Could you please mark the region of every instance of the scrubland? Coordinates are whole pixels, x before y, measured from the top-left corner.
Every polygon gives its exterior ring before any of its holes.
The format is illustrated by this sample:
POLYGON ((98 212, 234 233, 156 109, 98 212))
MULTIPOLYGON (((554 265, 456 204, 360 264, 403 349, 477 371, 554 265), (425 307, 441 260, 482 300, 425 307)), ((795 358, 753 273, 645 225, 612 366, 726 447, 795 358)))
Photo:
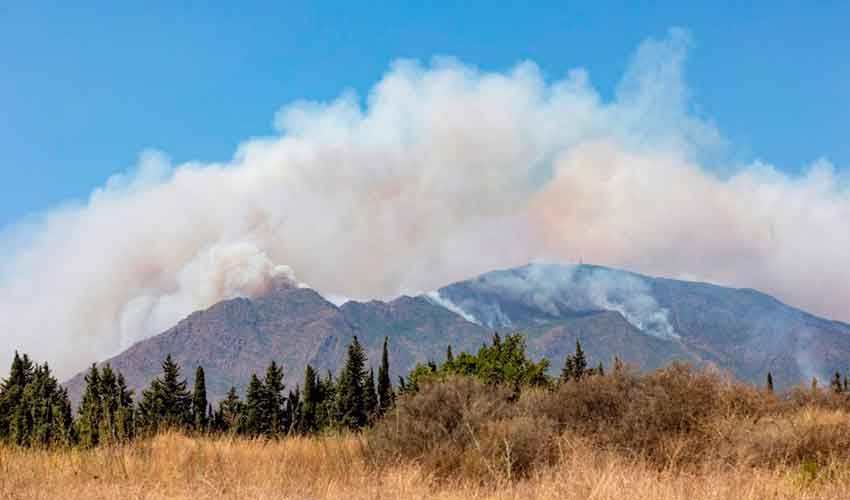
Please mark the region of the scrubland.
POLYGON ((556 388, 516 392, 460 377, 425 385, 416 393, 400 397, 394 410, 368 431, 266 440, 230 436, 194 436, 172 431, 125 444, 95 448, 42 450, 8 447, 0 448, 0 497, 20 499, 60 498, 75 499, 129 498, 352 499, 535 499, 850 499, 850 406, 847 395, 820 389, 798 389, 776 395, 729 381, 719 374, 676 365, 642 376, 625 371, 564 384, 556 388))

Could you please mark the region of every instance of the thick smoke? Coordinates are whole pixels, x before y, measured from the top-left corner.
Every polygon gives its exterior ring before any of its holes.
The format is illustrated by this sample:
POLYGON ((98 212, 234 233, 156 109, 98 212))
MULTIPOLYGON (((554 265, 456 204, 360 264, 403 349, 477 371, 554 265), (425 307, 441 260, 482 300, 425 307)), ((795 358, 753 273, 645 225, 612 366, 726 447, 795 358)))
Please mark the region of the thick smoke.
POLYGON ((524 319, 533 318, 555 318, 573 315, 578 312, 605 310, 618 312, 631 324, 646 334, 667 340, 676 340, 680 338, 669 320, 669 311, 659 305, 652 295, 649 284, 640 276, 630 273, 606 268, 539 262, 518 269, 491 272, 469 281, 466 285, 470 293, 460 291, 460 304, 454 301, 442 291, 436 291, 426 294, 430 300, 460 315, 469 321, 492 328, 513 327, 524 319), (510 309, 521 305, 517 319, 510 309))
POLYGON ((803 176, 791 177, 764 163, 723 168, 723 177, 699 165, 702 157, 715 157, 724 142, 712 124, 691 113, 682 67, 688 43, 685 33, 674 30, 666 40, 649 40, 639 48, 613 99, 603 99, 580 68, 551 83, 528 61, 505 73, 485 73, 451 59, 438 59, 427 65, 398 60, 373 88, 364 104, 349 93, 328 104, 303 102, 284 107, 276 119, 279 136, 245 141, 229 163, 172 165, 160 154, 145 154, 134 172, 112 179, 85 203, 52 210, 38 221, 5 233, 0 288, 0 319, 3 336, 0 357, 9 357, 16 348, 48 361, 64 376, 165 328, 192 311, 228 297, 260 293, 274 275, 291 274, 322 292, 355 298, 381 298, 438 287, 492 269, 519 265, 536 258, 588 261, 674 277, 695 277, 730 285, 756 287, 818 313, 850 321, 845 299, 850 296, 850 195, 826 161, 816 162, 803 176))

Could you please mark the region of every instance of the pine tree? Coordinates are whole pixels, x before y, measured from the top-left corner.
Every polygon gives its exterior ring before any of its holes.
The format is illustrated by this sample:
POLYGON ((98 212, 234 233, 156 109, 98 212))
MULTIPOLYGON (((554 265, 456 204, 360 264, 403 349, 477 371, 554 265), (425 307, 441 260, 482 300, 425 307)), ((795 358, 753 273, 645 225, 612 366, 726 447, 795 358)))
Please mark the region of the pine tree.
POLYGON ((575 350, 573 369, 574 369, 573 376, 575 380, 580 381, 585 375, 587 371, 587 361, 579 340, 577 340, 576 343, 576 352, 575 350))
MULTIPOLYGON (((388 354, 388 338, 385 337, 382 354, 381 363, 379 368, 377 385, 378 407, 379 416, 385 414, 393 404, 394 395, 390 380, 388 354)), ((451 356, 451 345, 448 348, 448 355, 451 356)))
POLYGON ((265 388, 256 374, 252 374, 246 393, 243 409, 244 420, 244 424, 241 428, 242 433, 252 436, 268 435, 270 418, 265 412, 266 408, 265 388))
POLYGON ((597 375, 602 376, 606 375, 605 374, 603 363, 600 361, 597 368, 597 375))
POLYGON ((99 432, 101 427, 102 411, 102 387, 100 373, 96 365, 93 364, 85 378, 86 385, 78 412, 77 431, 79 437, 80 445, 84 447, 93 447, 98 445, 100 441, 99 436, 99 432))
POLYGON ((202 366, 198 366, 196 370, 192 401, 192 409, 194 428, 199 431, 205 431, 208 425, 207 412, 207 396, 205 382, 205 374, 202 366))
POLYGON ((301 418, 298 428, 299 432, 304 433, 311 433, 317 431, 317 413, 320 402, 320 389, 317 375, 311 365, 308 364, 305 369, 304 380, 304 388, 301 403, 301 418))
POLYGON ((175 363, 169 353, 162 365, 163 375, 154 379, 151 383, 151 387, 143 392, 143 399, 139 406, 139 414, 145 428, 150 432, 154 432, 168 428, 183 428, 191 426, 192 422, 191 412, 192 398, 187 388, 187 381, 181 378, 179 365, 175 363))
POLYGON ((11 436, 13 422, 16 422, 16 428, 20 428, 24 414, 18 415, 21 401, 25 387, 31 382, 34 374, 34 366, 27 355, 20 356, 18 352, 15 352, 9 375, 0 385, 0 439, 8 441, 11 436))
POLYGON ((364 391, 365 365, 366 359, 365 354, 356 336, 348 348, 348 355, 346 363, 340 376, 337 395, 337 422, 340 426, 351 429, 358 429, 367 424, 367 416, 363 397, 364 391))
POLYGON ((446 358, 446 363, 452 363, 454 359, 454 358, 451 345, 450 343, 447 347, 446 358))
POLYGON ((364 377, 363 386, 363 396, 364 410, 369 421, 373 421, 377 415, 378 409, 378 398, 375 385, 375 379, 373 370, 369 369, 369 374, 364 377))
POLYGON ((239 432, 240 419, 242 414, 242 403, 239 398, 235 387, 231 387, 228 392, 226 398, 219 403, 219 429, 224 431, 239 432))
POLYGON ((264 427, 267 435, 277 435, 287 432, 290 424, 287 420, 284 410, 286 402, 285 396, 283 394, 284 388, 283 378, 284 376, 283 369, 273 360, 268 367, 265 378, 263 382, 262 412, 267 421, 264 427))
POLYGON ((295 389, 289 392, 285 402, 284 421, 288 425, 283 431, 288 435, 301 429, 303 416, 302 413, 303 405, 302 407, 300 388, 296 385, 295 389))
POLYGON ((768 370, 766 384, 767 392, 771 394, 774 392, 774 383, 772 375, 773 374, 769 371, 768 370))

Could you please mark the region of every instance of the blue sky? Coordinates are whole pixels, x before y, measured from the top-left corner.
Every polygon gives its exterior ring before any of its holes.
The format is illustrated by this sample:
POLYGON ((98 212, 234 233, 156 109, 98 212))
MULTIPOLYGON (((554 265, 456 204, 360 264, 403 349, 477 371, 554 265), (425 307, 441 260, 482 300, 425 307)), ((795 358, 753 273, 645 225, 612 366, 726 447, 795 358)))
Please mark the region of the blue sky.
POLYGON ((166 152, 175 162, 229 160, 236 145, 247 138, 271 134, 275 110, 296 99, 330 100, 349 88, 363 94, 377 81, 396 57, 424 59, 448 54, 485 69, 504 70, 525 59, 536 61, 549 79, 561 78, 570 67, 585 66, 596 89, 611 93, 638 44, 647 37, 662 37, 672 25, 688 29, 694 39, 687 63, 687 78, 698 114, 711 118, 730 141, 735 159, 746 162, 758 157, 792 172, 823 156, 841 168, 850 166, 850 29, 850 2, 755 2, 751 4, 708 2, 697 8, 685 2, 655 2, 651 5, 559 2, 476 2, 370 2, 358 5, 347 2, 243 2, 211 7, 208 2, 147 2, 131 7, 122 2, 50 3, 33 1, 0 3, 0 174, 6 187, 0 200, 0 227, 69 199, 82 199, 112 174, 134 165, 141 150, 153 148, 166 152))

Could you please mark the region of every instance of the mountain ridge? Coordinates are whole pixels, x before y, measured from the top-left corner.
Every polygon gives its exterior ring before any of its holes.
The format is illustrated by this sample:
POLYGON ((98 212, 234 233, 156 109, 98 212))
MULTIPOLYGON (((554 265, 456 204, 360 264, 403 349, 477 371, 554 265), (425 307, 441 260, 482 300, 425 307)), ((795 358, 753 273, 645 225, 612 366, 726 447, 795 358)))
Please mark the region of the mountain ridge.
MULTIPOLYGON (((642 369, 654 369, 676 359, 702 365, 713 364, 746 381, 759 383, 770 369, 780 385, 803 382, 812 376, 823 378, 832 370, 850 368, 850 325, 801 311, 757 290, 653 277, 601 266, 537 263, 499 270, 448 285, 428 294, 398 297, 390 301, 349 301, 336 306, 314 290, 285 283, 272 285, 261 297, 228 299, 194 312, 160 335, 139 342, 107 361, 124 374, 137 396, 159 371, 161 360, 170 352, 183 367, 185 375, 191 375, 197 365, 204 365, 211 401, 222 398, 231 385, 242 389, 253 372, 261 373, 272 359, 283 364, 288 387, 299 385, 307 362, 321 372, 339 372, 347 345, 356 334, 364 346, 372 366, 376 367, 384 337, 389 337, 391 370, 394 380, 420 362, 441 361, 449 343, 455 352, 477 350, 495 332, 524 331, 531 356, 550 358, 554 374, 579 338, 592 362, 609 364, 614 355, 642 369)), ((84 385, 83 372, 65 383, 73 400, 78 401, 84 385)))

